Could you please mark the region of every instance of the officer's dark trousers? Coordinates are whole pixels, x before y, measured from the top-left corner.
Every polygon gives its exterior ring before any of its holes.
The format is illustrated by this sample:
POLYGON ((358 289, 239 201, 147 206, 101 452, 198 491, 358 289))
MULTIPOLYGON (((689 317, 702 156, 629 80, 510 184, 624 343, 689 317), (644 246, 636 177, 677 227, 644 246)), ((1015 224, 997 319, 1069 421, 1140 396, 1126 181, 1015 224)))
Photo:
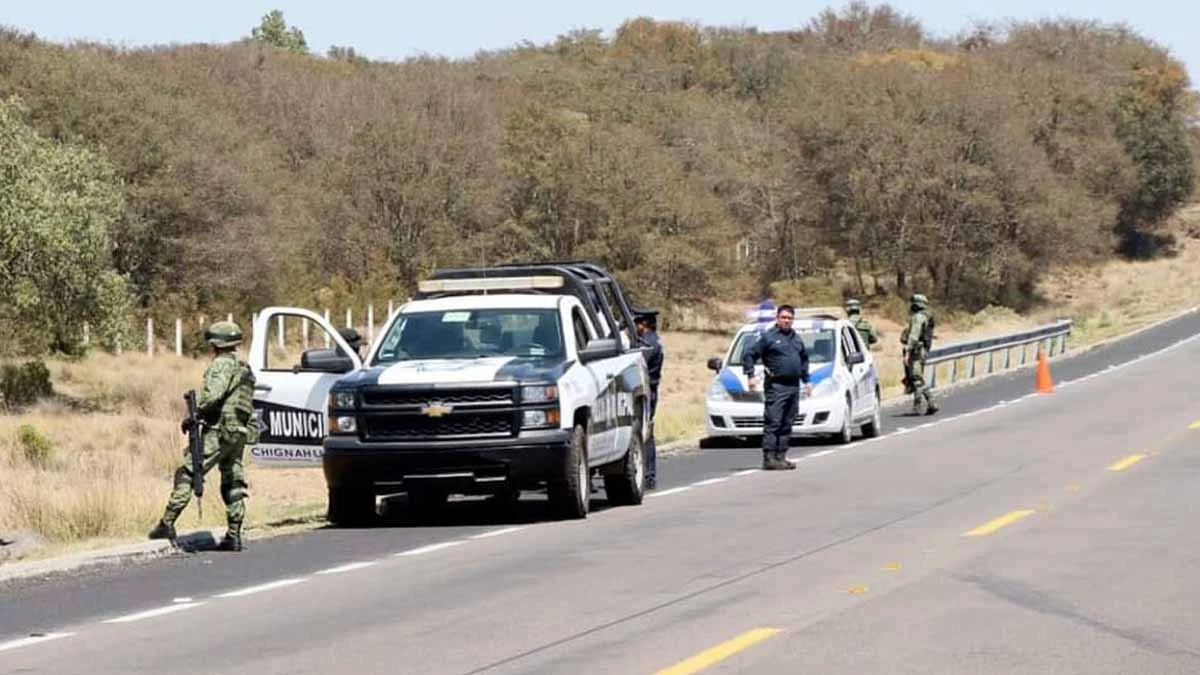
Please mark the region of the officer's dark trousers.
POLYGON ((651 484, 656 483, 656 446, 654 430, 654 419, 656 411, 658 399, 658 390, 656 385, 651 388, 650 403, 650 418, 651 422, 649 438, 645 448, 646 479, 651 484))
POLYGON ((765 388, 765 406, 763 444, 763 453, 786 453, 789 449, 792 426, 797 413, 800 394, 799 383, 794 384, 769 381, 765 388))

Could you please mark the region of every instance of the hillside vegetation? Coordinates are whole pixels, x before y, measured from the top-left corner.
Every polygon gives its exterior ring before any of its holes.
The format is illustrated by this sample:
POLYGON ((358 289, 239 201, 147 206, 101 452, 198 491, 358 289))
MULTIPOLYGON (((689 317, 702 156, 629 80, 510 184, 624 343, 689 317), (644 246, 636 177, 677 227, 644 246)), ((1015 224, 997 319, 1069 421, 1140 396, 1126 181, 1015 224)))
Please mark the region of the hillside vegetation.
POLYGON ((372 62, 341 46, 323 56, 308 53, 302 33, 274 12, 238 43, 123 49, 93 44, 55 45, 11 28, 0 33, 0 280, 15 291, 0 298, 3 351, 30 353, 76 349, 81 319, 89 319, 96 339, 107 343, 148 313, 164 324, 178 316, 249 312, 270 302, 341 307, 402 298, 430 268, 526 259, 593 258, 616 270, 639 303, 665 307, 667 324, 717 298, 751 299, 775 283, 776 296, 808 305, 840 300, 847 292, 869 298, 868 308, 917 289, 942 308, 975 311, 992 304, 1023 311, 1038 303, 1037 282, 1045 270, 1170 252, 1162 224, 1195 190, 1196 97, 1181 65, 1153 42, 1122 28, 1081 21, 1018 23, 941 40, 890 7, 855 4, 822 13, 797 30, 772 33, 631 18, 609 40, 592 30, 459 61, 423 57, 399 63, 372 62))

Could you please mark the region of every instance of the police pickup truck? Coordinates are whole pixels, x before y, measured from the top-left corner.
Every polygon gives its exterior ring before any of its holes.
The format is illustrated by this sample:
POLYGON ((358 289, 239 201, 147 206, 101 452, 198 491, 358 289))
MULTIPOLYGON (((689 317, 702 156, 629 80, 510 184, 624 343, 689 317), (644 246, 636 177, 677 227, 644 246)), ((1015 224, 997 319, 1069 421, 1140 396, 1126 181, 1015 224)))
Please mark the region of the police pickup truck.
POLYGON ((256 462, 320 460, 328 488, 328 519, 335 524, 360 524, 375 517, 377 495, 405 492, 414 508, 436 508, 451 494, 496 494, 506 501, 518 500, 521 490, 545 489, 553 509, 564 518, 585 518, 589 510, 592 474, 602 475, 609 504, 637 505, 644 497, 643 449, 649 424, 649 384, 646 364, 620 284, 605 269, 585 261, 442 270, 419 283, 418 293, 391 316, 362 359, 324 318, 302 308, 270 307, 258 313, 248 359, 257 379, 255 402, 261 436, 252 453, 256 462), (269 368, 268 327, 279 316, 302 317, 326 330, 329 348, 305 350, 295 368, 269 368))

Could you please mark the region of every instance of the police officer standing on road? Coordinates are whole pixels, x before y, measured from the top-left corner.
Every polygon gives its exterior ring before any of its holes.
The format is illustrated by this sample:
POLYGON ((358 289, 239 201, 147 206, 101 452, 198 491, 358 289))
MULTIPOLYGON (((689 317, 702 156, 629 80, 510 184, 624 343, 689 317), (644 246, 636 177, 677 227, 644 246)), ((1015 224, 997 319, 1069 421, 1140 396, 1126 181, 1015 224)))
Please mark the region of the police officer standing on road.
POLYGON ((932 344, 933 320, 927 310, 928 301, 924 294, 916 293, 910 297, 910 321, 902 332, 900 338, 903 351, 904 366, 913 395, 913 414, 919 414, 922 400, 926 403, 926 415, 935 414, 939 409, 933 400, 928 383, 924 381, 925 362, 932 344))
POLYGON ((861 340, 871 349, 875 349, 875 346, 878 341, 878 336, 872 324, 861 316, 861 305, 858 299, 852 298, 846 301, 845 309, 847 313, 848 319, 855 327, 859 333, 861 340))
POLYGON ((762 332, 757 340, 753 342, 743 355, 743 368, 751 390, 756 389, 760 383, 754 374, 755 361, 761 359, 766 369, 764 405, 763 466, 765 470, 795 470, 795 464, 786 458, 790 443, 791 430, 798 408, 801 383, 807 397, 812 389, 809 379, 809 358, 801 336, 792 328, 795 312, 792 306, 785 304, 778 307, 775 326, 762 332))
POLYGON ((634 310, 635 325, 640 346, 647 347, 646 360, 648 368, 650 391, 650 420, 649 439, 645 448, 646 478, 646 489, 656 489, 656 443, 654 433, 654 421, 658 400, 658 392, 664 356, 664 351, 657 330, 657 310, 634 310))
MULTIPOLYGON (((241 551, 243 547, 241 533, 245 512, 244 502, 248 488, 242 465, 244 446, 258 441, 258 428, 253 415, 252 401, 255 378, 249 366, 238 358, 236 348, 243 342, 243 335, 238 325, 228 320, 212 324, 205 332, 205 339, 212 347, 215 357, 204 373, 202 390, 196 398, 197 415, 203 422, 203 471, 206 475, 214 465, 219 466, 221 496, 226 506, 227 531, 218 548, 222 550, 241 551)), ((184 460, 175 472, 173 487, 163 516, 149 534, 150 539, 176 539, 174 523, 192 497, 190 459, 185 452, 184 460)), ((188 422, 186 418, 180 428, 186 433, 188 422)))

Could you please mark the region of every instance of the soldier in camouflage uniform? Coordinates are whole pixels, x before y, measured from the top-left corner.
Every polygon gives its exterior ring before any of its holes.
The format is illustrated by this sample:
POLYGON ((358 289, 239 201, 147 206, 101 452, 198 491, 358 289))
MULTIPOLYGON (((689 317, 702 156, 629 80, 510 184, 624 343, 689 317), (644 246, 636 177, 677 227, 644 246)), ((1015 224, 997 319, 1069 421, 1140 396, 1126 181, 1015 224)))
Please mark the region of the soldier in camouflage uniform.
POLYGON ((878 336, 872 324, 861 316, 861 305, 858 300, 852 298, 847 301, 845 308, 848 316, 848 320, 853 324, 859 333, 862 341, 868 348, 873 349, 878 341, 878 336))
MULTIPOLYGON (((206 475, 214 465, 219 467, 221 497, 226 506, 228 530, 219 546, 221 550, 241 551, 242 547, 241 529, 244 519, 248 484, 245 479, 242 463, 244 446, 257 442, 258 428, 253 416, 252 401, 255 378, 248 365, 238 359, 236 350, 243 340, 242 332, 236 324, 228 321, 214 323, 205 332, 205 339, 212 346, 215 357, 205 371, 202 390, 196 398, 197 414, 203 425, 203 470, 206 475)), ((166 538, 175 541, 174 523, 192 497, 190 460, 185 451, 184 460, 174 473, 174 484, 162 519, 149 534, 150 539, 166 538)), ((187 433, 186 418, 180 428, 187 433)))
POLYGON ((921 401, 926 402, 926 415, 932 415, 939 409, 933 400, 928 383, 924 381, 925 362, 932 339, 932 319, 927 310, 928 300, 923 294, 917 293, 910 297, 910 321, 902 332, 900 338, 904 356, 904 364, 909 374, 913 397, 913 414, 919 414, 921 401), (921 338, 928 331, 930 343, 926 344, 921 338))

